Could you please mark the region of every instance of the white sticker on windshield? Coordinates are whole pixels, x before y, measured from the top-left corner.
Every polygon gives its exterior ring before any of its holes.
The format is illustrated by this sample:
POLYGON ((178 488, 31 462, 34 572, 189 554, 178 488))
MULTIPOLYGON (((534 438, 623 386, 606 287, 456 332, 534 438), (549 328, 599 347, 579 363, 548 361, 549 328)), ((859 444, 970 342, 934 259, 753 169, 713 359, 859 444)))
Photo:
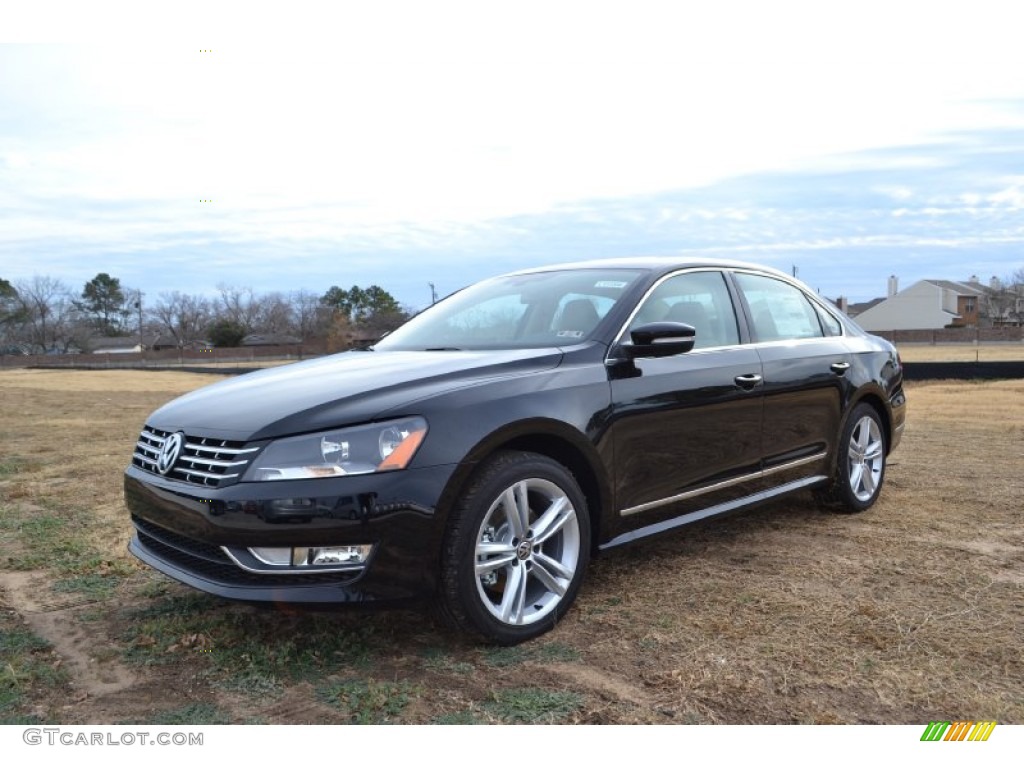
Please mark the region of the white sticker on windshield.
POLYGON ((627 281, 598 281, 595 285, 596 288, 622 288, 627 285, 627 281))

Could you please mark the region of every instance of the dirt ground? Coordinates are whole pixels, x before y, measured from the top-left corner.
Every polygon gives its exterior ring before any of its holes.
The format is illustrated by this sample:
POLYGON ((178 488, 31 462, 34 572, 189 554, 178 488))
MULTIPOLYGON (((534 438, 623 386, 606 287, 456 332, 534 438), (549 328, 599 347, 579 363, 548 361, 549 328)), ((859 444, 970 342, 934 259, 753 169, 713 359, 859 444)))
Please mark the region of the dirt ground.
POLYGON ((902 446, 892 455, 882 499, 868 513, 850 516, 822 514, 807 495, 606 553, 593 563, 575 607, 558 627, 538 641, 508 650, 475 645, 415 611, 353 611, 314 614, 234 605, 198 594, 137 564, 125 550, 131 529, 121 496, 121 474, 146 415, 174 396, 221 377, 157 372, 0 370, 0 723, 485 723, 508 722, 605 723, 926 723, 940 718, 1024 723, 1024 381, 908 384, 909 420, 902 446))

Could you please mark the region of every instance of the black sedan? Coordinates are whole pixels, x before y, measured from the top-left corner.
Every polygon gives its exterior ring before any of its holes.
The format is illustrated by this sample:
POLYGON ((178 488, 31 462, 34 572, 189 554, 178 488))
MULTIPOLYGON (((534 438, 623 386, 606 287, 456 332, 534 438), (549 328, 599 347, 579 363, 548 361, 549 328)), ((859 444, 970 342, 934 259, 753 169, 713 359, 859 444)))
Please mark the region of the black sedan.
POLYGON ((193 587, 227 598, 263 602, 312 604, 431 599, 450 623, 495 642, 513 644, 548 631, 573 603, 591 556, 598 551, 809 488, 824 507, 856 513, 873 505, 882 488, 887 454, 899 443, 905 417, 901 364, 892 344, 866 333, 802 284, 774 270, 744 263, 645 259, 579 263, 518 272, 478 283, 431 307, 372 347, 229 379, 181 397, 151 414, 125 474, 125 497, 136 530, 129 549, 149 565, 193 587))

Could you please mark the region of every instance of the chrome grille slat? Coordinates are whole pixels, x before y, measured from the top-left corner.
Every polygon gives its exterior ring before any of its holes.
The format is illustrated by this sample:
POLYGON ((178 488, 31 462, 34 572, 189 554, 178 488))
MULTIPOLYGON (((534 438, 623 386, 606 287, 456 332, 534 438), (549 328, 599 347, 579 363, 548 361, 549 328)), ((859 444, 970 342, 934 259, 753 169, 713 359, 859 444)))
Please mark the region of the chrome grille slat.
POLYGON ((155 467, 156 465, 156 460, 140 454, 136 452, 133 454, 133 458, 151 465, 155 467))
POLYGON ((178 461, 187 461, 193 464, 203 464, 212 467, 220 467, 227 468, 237 466, 243 466, 248 464, 249 460, 235 461, 225 461, 214 459, 210 459, 194 456, 184 455, 178 461))
MULTIPOLYGON (((224 439, 186 435, 180 456, 166 476, 170 479, 206 487, 218 487, 236 483, 260 447, 247 447, 243 442, 224 439)), ((132 457, 132 464, 145 471, 158 475, 158 458, 166 440, 171 433, 146 425, 142 430, 132 457)))
POLYGON ((259 448, 247 448, 243 449, 196 444, 188 441, 184 446, 186 450, 191 450, 197 452, 204 452, 213 454, 222 453, 236 455, 256 452, 259 448))
POLYGON ((196 476, 208 479, 219 480, 230 478, 238 477, 238 474, 220 474, 210 473, 191 468, 185 468, 176 466, 169 474, 182 474, 188 476, 196 476))

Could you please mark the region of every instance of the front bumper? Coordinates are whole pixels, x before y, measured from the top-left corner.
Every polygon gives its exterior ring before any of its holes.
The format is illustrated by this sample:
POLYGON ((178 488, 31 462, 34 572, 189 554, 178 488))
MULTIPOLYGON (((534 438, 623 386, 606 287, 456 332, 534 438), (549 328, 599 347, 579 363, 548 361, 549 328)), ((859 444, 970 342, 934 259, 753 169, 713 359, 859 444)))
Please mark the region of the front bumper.
POLYGON ((136 530, 128 549, 145 563, 175 579, 203 591, 227 598, 247 601, 319 604, 420 599, 434 590, 443 531, 442 494, 457 464, 371 475, 277 482, 240 483, 216 490, 169 479, 129 466, 124 477, 125 500, 136 530), (335 572, 255 573, 240 567, 222 548, 335 546, 373 544, 373 552, 364 566, 335 572))

